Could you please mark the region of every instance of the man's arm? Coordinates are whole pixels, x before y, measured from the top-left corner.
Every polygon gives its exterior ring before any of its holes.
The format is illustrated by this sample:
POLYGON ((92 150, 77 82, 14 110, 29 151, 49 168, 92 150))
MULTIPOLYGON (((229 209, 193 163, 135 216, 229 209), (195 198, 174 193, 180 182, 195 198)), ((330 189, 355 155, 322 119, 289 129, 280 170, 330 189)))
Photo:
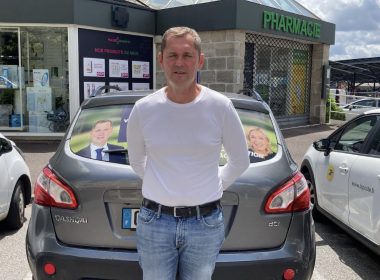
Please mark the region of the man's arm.
POLYGON ((224 190, 228 188, 249 166, 249 158, 247 152, 247 145, 242 125, 239 117, 231 101, 224 117, 223 130, 223 145, 228 157, 228 161, 226 165, 220 168, 220 177, 222 182, 222 186, 224 190))
POLYGON ((146 157, 145 142, 143 137, 142 128, 140 124, 139 113, 136 104, 133 108, 131 113, 129 117, 127 128, 127 135, 128 149, 129 161, 131 166, 138 176, 143 179, 145 170, 146 162, 146 157))

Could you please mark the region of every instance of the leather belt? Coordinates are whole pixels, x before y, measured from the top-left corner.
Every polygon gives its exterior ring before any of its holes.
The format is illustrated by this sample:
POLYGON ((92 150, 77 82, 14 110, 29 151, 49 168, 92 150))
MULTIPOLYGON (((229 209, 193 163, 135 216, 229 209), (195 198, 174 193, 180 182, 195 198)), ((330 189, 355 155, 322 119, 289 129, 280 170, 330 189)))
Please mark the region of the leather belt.
POLYGON ((147 208, 156 212, 159 211, 160 206, 161 208, 161 213, 171 215, 175 217, 183 218, 187 218, 199 215, 204 216, 210 213, 214 210, 218 208, 221 208, 220 200, 219 200, 205 204, 196 206, 174 207, 167 206, 161 205, 151 200, 144 198, 142 204, 142 206, 147 208))

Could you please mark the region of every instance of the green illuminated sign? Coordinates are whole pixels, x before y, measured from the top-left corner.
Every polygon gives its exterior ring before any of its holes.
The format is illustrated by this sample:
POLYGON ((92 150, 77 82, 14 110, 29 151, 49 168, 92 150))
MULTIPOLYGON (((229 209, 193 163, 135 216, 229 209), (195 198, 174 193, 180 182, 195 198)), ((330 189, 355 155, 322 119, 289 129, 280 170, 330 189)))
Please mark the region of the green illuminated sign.
POLYGON ((321 31, 321 27, 319 23, 311 21, 304 20, 290 16, 285 16, 274 12, 264 11, 263 14, 263 25, 264 29, 270 29, 298 35, 306 37, 319 38, 321 31))

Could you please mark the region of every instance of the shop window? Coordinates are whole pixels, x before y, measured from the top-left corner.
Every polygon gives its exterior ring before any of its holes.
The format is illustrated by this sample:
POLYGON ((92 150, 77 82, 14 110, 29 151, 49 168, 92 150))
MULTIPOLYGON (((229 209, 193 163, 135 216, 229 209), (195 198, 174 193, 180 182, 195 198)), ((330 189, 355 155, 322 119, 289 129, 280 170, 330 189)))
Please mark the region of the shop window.
POLYGON ((68 58, 67 43, 67 28, 37 27, 26 27, 12 28, 0 27, 0 131, 15 131, 38 133, 49 133, 64 132, 69 124, 68 58))
POLYGON ((18 51, 19 47, 18 36, 18 28, 0 28, 0 130, 2 131, 11 129, 12 130, 17 130, 21 128, 21 124, 20 113, 21 109, 20 102, 20 84, 18 76, 19 58, 18 51))
POLYGON ((69 124, 69 104, 68 63, 67 28, 21 27, 21 50, 22 56, 21 63, 24 70, 25 87, 24 94, 24 114, 27 131, 37 133, 47 133, 64 132, 69 124))

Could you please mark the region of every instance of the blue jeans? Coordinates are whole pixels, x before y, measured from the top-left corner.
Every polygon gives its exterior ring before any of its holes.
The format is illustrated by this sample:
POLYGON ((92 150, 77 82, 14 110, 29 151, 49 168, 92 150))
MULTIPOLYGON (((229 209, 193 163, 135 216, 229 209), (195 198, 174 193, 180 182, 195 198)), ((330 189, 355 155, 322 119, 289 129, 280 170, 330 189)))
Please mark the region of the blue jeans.
POLYGON ((196 216, 188 218, 177 218, 173 216, 156 212, 141 206, 138 216, 137 231, 137 247, 140 258, 140 264, 143 269, 143 280, 175 280, 178 271, 181 280, 210 280, 214 270, 216 259, 224 239, 224 222, 222 210, 218 208, 214 210, 209 214, 205 216, 196 216))

